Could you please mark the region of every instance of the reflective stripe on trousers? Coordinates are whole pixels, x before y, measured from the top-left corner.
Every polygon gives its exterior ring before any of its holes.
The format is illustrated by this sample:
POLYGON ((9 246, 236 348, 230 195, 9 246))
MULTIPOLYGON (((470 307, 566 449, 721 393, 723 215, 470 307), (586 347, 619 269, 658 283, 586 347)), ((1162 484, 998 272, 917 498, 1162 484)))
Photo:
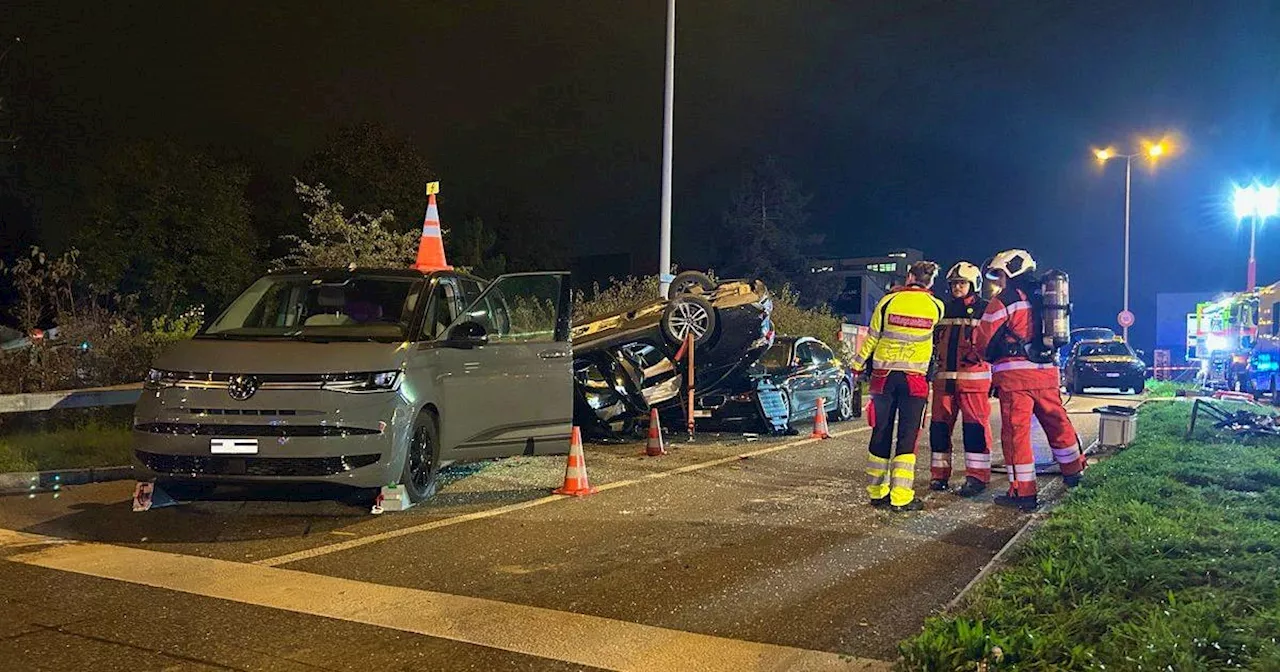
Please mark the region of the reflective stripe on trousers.
POLYGON ((873 455, 868 455, 868 464, 866 471, 868 477, 867 488, 869 495, 872 499, 882 499, 890 494, 890 478, 889 474, 890 460, 873 455))
POLYGON ((890 503, 895 506, 904 506, 914 500, 914 491, 913 487, 916 458, 914 453, 897 454, 892 458, 890 503))

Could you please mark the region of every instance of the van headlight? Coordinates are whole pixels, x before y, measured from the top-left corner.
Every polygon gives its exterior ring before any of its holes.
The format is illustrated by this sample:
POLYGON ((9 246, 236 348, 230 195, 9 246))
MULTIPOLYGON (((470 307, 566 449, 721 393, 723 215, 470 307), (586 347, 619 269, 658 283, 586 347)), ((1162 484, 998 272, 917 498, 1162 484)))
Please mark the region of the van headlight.
POLYGON ((351 393, 371 393, 392 391, 398 388, 402 378, 399 370, 353 374, 330 375, 324 385, 324 389, 340 392, 351 393))
POLYGON ((144 388, 151 390, 159 390, 174 386, 177 382, 179 378, 178 374, 174 372, 156 369, 150 369, 148 372, 144 381, 144 388))
POLYGON ((400 371, 388 371, 386 372, 379 372, 371 374, 370 381, 370 388, 380 390, 389 390, 394 389, 399 381, 400 375, 400 371))

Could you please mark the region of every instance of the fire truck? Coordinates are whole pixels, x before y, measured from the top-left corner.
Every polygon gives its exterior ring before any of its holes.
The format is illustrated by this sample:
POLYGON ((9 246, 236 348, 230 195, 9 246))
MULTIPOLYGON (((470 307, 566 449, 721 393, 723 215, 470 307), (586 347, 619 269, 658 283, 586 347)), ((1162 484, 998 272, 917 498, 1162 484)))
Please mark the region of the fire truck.
POLYGON ((1280 331, 1276 305, 1280 300, 1280 282, 1249 292, 1234 293, 1198 305, 1194 321, 1189 320, 1188 340, 1193 346, 1190 358, 1200 363, 1199 382, 1214 389, 1228 389, 1246 392, 1268 391, 1274 395, 1280 387, 1280 331))

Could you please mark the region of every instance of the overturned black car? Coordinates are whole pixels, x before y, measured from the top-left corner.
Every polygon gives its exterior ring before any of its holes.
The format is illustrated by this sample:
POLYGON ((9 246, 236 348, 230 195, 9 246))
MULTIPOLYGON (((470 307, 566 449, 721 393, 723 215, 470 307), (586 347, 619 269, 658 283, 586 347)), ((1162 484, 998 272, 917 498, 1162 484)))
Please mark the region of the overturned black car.
MULTIPOLYGON (((667 426, 683 426, 687 411, 686 379, 687 361, 681 347, 690 336, 694 344, 694 416, 717 425, 737 424, 773 433, 789 432, 791 422, 811 410, 803 405, 800 413, 786 376, 767 369, 760 361, 776 342, 771 316, 773 304, 764 283, 735 280, 717 282, 699 272, 684 272, 672 282, 669 301, 658 299, 624 312, 582 320, 573 327, 575 394, 574 419, 589 439, 626 437, 646 425, 650 409, 657 408, 667 426)), ((836 417, 853 414, 849 400, 831 411, 836 417)), ((830 360, 810 369, 825 375, 839 364, 830 360)), ((836 406, 838 391, 853 390, 851 379, 845 388, 834 382, 831 403, 836 406)), ((786 364, 790 365, 794 340, 788 341, 786 364)))

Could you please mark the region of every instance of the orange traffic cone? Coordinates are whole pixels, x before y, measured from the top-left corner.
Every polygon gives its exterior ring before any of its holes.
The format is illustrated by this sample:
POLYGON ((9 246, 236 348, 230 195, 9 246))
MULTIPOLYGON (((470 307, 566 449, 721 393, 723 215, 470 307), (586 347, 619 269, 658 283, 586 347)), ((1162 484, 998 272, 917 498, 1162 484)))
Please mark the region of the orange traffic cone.
POLYGON ((424 218, 421 238, 414 269, 425 272, 441 270, 452 270, 451 266, 447 263, 444 251, 441 228, 436 199, 439 187, 438 181, 427 184, 428 205, 424 218))
POLYGON ((646 449, 646 456, 661 456, 667 454, 662 435, 658 410, 655 408, 651 410, 648 438, 646 449))
POLYGON ((825 439, 831 438, 830 437, 825 409, 825 398, 819 397, 818 400, 817 412, 814 423, 814 428, 810 438, 825 439))
POLYGON ((574 496, 584 496, 594 494, 597 489, 589 485, 580 431, 579 427, 573 426, 571 443, 563 487, 553 490, 554 494, 574 496))

